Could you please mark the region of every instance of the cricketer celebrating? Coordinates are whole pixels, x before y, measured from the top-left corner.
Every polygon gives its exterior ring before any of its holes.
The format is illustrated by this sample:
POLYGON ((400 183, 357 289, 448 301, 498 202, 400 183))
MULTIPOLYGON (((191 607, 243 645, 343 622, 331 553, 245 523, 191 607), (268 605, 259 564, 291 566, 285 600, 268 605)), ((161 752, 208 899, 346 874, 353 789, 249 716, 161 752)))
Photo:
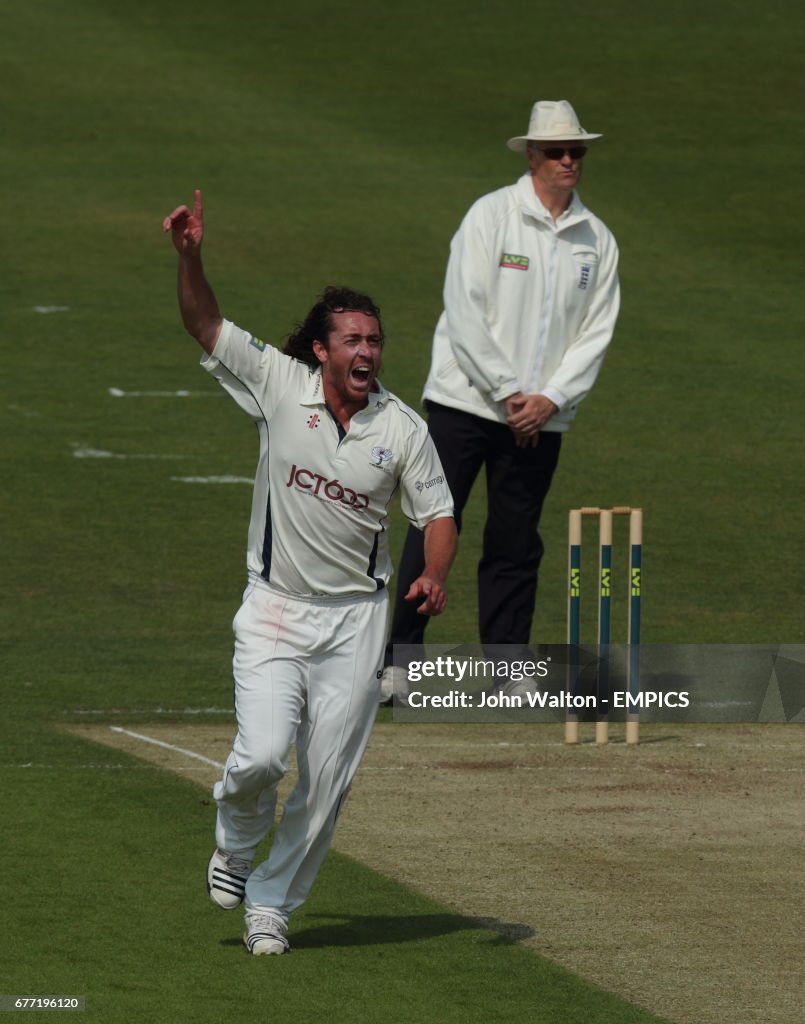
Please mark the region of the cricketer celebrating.
POLYGON ((452 500, 438 456, 423 421, 377 380, 384 338, 378 309, 369 297, 345 289, 328 288, 280 352, 222 318, 202 265, 203 216, 201 192, 196 191, 193 211, 182 205, 163 220, 178 253, 178 299, 184 326, 204 349, 202 364, 257 424, 259 452, 248 537, 248 585, 233 624, 235 643, 233 665, 237 734, 222 777, 213 790, 217 805, 216 844, 206 875, 211 900, 227 910, 245 903, 245 946, 254 955, 286 953, 288 916, 305 901, 330 845, 336 820, 369 738, 377 707, 387 620, 387 585, 391 572, 387 541, 388 505, 398 486, 405 516, 425 533, 425 568, 407 593, 423 615, 437 615, 445 608, 445 581, 457 547, 452 500), (286 772, 291 745, 296 744, 298 780, 286 804, 267 861, 252 868, 256 850, 273 825, 279 782, 286 772))

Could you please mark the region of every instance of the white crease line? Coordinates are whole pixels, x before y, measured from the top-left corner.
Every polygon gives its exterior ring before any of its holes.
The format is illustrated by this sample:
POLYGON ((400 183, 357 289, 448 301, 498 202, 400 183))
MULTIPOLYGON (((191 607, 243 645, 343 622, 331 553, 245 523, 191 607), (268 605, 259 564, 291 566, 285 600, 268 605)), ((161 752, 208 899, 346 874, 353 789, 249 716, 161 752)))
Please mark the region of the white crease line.
POLYGON ((70 310, 70 307, 65 305, 38 305, 31 307, 32 311, 41 314, 48 314, 60 312, 65 312, 70 310))
POLYGON ((138 714, 198 715, 205 714, 222 714, 233 715, 233 707, 225 708, 210 707, 202 708, 189 708, 179 709, 158 707, 142 709, 129 708, 81 709, 71 711, 70 714, 81 715, 125 715, 130 716, 138 714))
POLYGON ((84 764, 72 765, 27 762, 18 764, 8 763, 1 766, 4 769, 57 769, 61 771, 65 770, 80 769, 99 769, 103 770, 116 769, 123 769, 129 766, 116 764, 105 764, 93 762, 84 764))
POLYGON ((15 412, 27 418, 42 418, 42 412, 27 409, 21 406, 14 404, 8 404, 7 409, 13 412, 15 412))
POLYGON ((166 391, 125 391, 116 387, 108 387, 108 395, 118 398, 129 397, 139 398, 142 397, 155 397, 164 398, 173 397, 186 398, 190 397, 213 398, 223 397, 223 393, 219 391, 202 391, 202 392, 186 390, 166 391))
POLYGON ((119 727, 110 726, 110 730, 142 741, 153 745, 179 753, 219 769, 224 769, 223 763, 211 759, 197 753, 163 741, 119 727))
POLYGON ((221 476, 212 476, 204 477, 200 476, 182 477, 175 476, 171 477, 172 481, 190 484, 242 484, 254 485, 254 478, 227 475, 221 476))
POLYGON ((750 700, 725 700, 723 701, 701 701, 696 703, 697 708, 717 709, 722 708, 754 707, 758 701, 750 700))
POLYGON ((122 460, 133 459, 156 460, 182 460, 187 458, 187 456, 170 454, 122 454, 116 453, 106 450, 83 447, 77 444, 72 444, 73 452, 73 457, 81 459, 118 459, 122 460))

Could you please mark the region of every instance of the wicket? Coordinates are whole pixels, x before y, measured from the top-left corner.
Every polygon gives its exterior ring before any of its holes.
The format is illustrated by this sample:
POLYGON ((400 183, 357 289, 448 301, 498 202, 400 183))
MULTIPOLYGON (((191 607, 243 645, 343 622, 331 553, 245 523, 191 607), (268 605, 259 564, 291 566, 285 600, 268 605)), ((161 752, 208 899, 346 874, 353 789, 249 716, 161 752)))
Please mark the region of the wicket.
MULTIPOLYGON (((633 695, 639 693, 639 657, 641 601, 642 539, 643 517, 642 509, 623 506, 610 509, 587 507, 570 510, 568 529, 568 659, 567 690, 575 695, 579 671, 578 650, 581 643, 581 565, 583 516, 597 516, 599 523, 599 576, 598 645, 605 648, 611 641, 611 580, 613 533, 613 516, 629 515, 629 556, 627 641, 629 646, 627 676, 628 692, 633 695)), ((576 710, 568 709, 565 725, 565 743, 579 744, 579 718, 576 710)), ((629 707, 626 719, 626 744, 639 743, 639 713, 629 707)), ((595 731, 596 744, 607 744, 609 739, 608 712, 599 706, 595 731)), ((608 660, 604 657, 599 662, 597 689, 598 698, 609 698, 608 660)))

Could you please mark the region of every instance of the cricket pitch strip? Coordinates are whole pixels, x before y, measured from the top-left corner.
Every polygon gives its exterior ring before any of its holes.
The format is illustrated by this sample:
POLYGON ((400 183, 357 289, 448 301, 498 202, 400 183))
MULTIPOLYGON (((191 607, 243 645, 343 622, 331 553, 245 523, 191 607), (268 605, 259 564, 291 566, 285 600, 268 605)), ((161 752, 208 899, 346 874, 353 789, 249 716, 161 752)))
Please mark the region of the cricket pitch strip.
MULTIPOLYGON (((416 725, 379 722, 336 830, 334 848, 466 916, 518 922, 521 944, 598 985, 678 1024, 720 1024, 727 1019, 747 1024, 795 1024, 805 1002, 802 965, 805 959, 802 925, 805 735, 799 725, 645 726, 638 746, 563 746, 560 725, 416 725)), ((210 788, 219 776, 234 734, 234 725, 170 723, 129 726, 100 724, 67 726, 70 733, 123 751, 210 788)), ((285 779, 281 800, 293 782, 285 779)))

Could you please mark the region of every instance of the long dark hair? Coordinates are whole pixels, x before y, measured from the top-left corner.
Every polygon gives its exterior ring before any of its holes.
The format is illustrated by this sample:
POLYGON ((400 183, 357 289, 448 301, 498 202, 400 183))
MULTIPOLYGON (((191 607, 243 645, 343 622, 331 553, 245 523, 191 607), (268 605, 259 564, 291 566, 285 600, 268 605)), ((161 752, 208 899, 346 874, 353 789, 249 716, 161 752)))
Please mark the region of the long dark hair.
POLYGON ((302 322, 288 337, 282 352, 313 367, 320 365, 312 347, 314 341, 319 340, 326 348, 329 335, 333 328, 332 314, 342 312, 362 312, 377 319, 381 339, 384 337, 379 308, 369 296, 345 287, 328 286, 302 322))

